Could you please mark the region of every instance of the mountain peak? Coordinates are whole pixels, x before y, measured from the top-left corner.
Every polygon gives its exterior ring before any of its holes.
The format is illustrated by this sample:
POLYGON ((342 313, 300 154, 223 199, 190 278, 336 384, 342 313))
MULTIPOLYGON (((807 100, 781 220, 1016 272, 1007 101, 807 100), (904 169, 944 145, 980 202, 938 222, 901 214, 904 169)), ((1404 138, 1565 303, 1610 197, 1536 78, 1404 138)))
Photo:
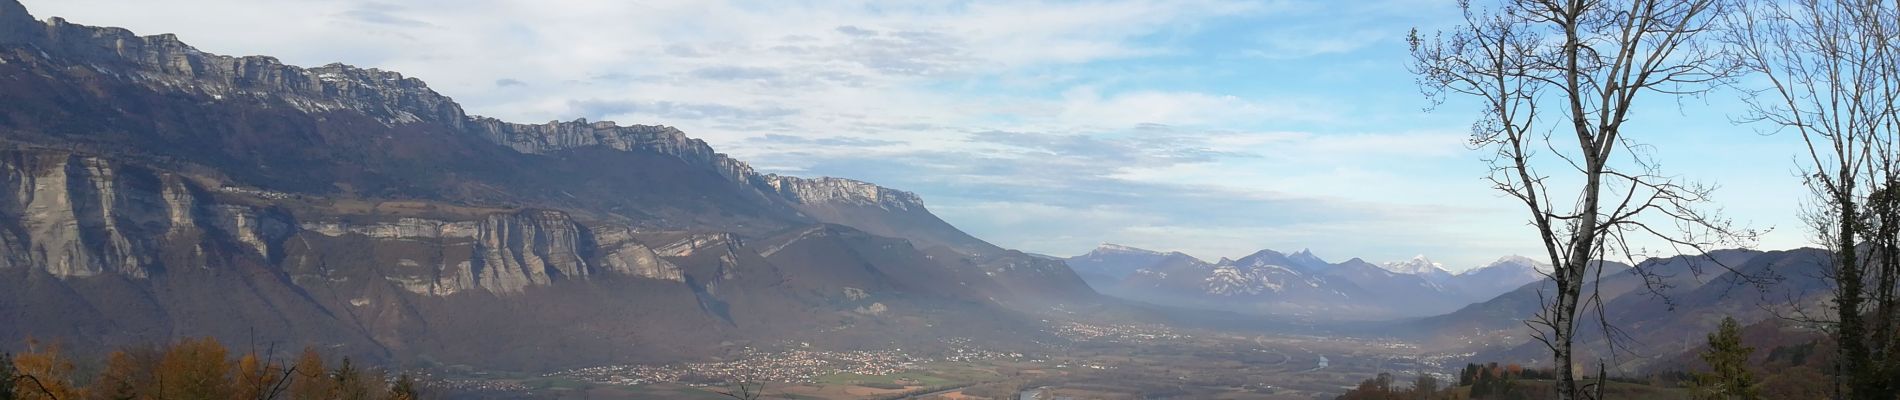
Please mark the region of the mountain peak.
POLYGON ((1551 267, 1547 264, 1532 258, 1516 255, 1508 255, 1499 258, 1491 263, 1464 273, 1470 273, 1482 270, 1492 269, 1511 268, 1519 269, 1530 271, 1548 272, 1551 267))
POLYGON ((1271 249, 1262 249, 1240 259, 1240 260, 1257 259, 1265 257, 1273 257, 1275 258, 1284 257, 1287 255, 1271 249))
POLYGON ((16 0, 0 0, 0 43, 8 43, 25 41, 36 33, 41 32, 42 26, 28 11, 23 5, 16 0))
POLYGON ((887 188, 863 181, 835 177, 801 178, 769 174, 763 178, 769 186, 778 191, 789 199, 806 204, 836 203, 872 206, 894 211, 903 210, 923 209, 922 198, 911 192, 887 188))
POLYGON ((1389 271, 1404 274, 1424 275, 1428 274, 1432 275, 1449 274, 1440 263, 1434 262, 1424 255, 1420 254, 1406 261, 1386 263, 1380 266, 1389 271))
POLYGON ((1312 271, 1321 269, 1331 265, 1330 263, 1312 253, 1309 249, 1303 249, 1299 251, 1288 255, 1287 258, 1299 267, 1306 271, 1312 271))
POLYGON ((1101 243, 1093 252, 1133 253, 1159 255, 1164 253, 1156 251, 1129 246, 1110 243, 1101 243))

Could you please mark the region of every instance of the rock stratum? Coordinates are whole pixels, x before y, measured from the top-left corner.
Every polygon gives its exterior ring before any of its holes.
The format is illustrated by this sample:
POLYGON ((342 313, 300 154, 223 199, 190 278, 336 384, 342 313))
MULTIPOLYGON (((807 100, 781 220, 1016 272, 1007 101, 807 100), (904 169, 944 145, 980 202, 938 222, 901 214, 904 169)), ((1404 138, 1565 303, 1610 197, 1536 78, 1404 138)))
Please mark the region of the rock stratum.
POLYGON ((14 0, 0 0, 0 105, 0 282, 0 340, 55 338, 83 349, 210 335, 235 343, 317 344, 350 355, 410 364, 537 370, 597 364, 704 357, 745 345, 795 342, 839 348, 903 343, 922 347, 943 336, 1025 341, 1039 334, 1035 316, 1057 306, 1072 313, 1101 301, 1065 264, 990 245, 933 216, 916 194, 842 178, 806 178, 763 174, 672 127, 579 120, 521 124, 467 114, 455 101, 400 73, 335 64, 305 69, 262 56, 230 57, 199 51, 171 35, 140 36, 126 30, 36 19, 14 0))

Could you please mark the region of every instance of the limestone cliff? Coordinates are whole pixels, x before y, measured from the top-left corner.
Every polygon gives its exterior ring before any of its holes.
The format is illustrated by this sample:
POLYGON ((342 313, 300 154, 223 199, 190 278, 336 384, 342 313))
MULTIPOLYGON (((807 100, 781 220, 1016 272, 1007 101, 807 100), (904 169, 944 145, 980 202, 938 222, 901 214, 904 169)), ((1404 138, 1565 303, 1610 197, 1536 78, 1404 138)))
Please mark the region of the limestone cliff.
POLYGON ((542 124, 522 124, 466 114, 452 99, 430 89, 423 81, 394 72, 335 64, 312 68, 286 65, 269 56, 230 57, 199 51, 169 34, 140 36, 124 29, 73 24, 59 18, 36 21, 15 3, 7 1, 0 18, 8 20, 7 29, 0 30, 0 44, 26 45, 37 51, 0 52, 0 61, 13 57, 94 71, 101 78, 125 80, 156 91, 201 96, 220 101, 269 99, 307 113, 357 112, 388 125, 434 124, 527 154, 545 154, 596 146, 622 151, 653 153, 674 157, 689 165, 717 173, 739 189, 796 210, 817 221, 857 227, 882 235, 903 237, 928 245, 948 245, 966 251, 992 251, 992 247, 928 216, 877 216, 875 212, 929 214, 917 195, 864 182, 830 177, 812 179, 764 174, 673 127, 650 125, 621 126, 612 122, 554 121, 542 124), (836 206, 859 209, 841 213, 836 206), (907 232, 928 225, 926 232, 907 232))
POLYGON ((528 210, 520 212, 492 214, 478 220, 452 221, 417 218, 403 218, 392 222, 355 224, 332 221, 303 222, 302 229, 331 238, 352 235, 381 240, 371 246, 408 247, 413 249, 391 249, 397 254, 394 268, 404 272, 402 282, 405 289, 418 294, 446 295, 473 290, 482 290, 498 294, 517 293, 528 287, 547 285, 563 280, 585 280, 605 272, 662 280, 681 281, 680 270, 631 237, 628 230, 620 226, 597 230, 580 224, 563 212, 545 210, 528 210), (424 243, 428 246, 410 246, 414 243, 424 243))
POLYGON ((244 206, 213 204, 202 190, 178 175, 122 166, 100 158, 48 152, 0 152, 0 185, 7 189, 0 204, 0 247, 7 254, 0 257, 0 267, 34 267, 58 277, 87 277, 109 272, 135 277, 148 277, 153 269, 165 267, 192 267, 200 256, 193 247, 191 257, 171 259, 174 265, 166 265, 160 259, 172 241, 223 241, 248 249, 260 258, 272 257, 271 242, 289 234, 289 224, 268 212, 244 206))
POLYGON ((870 183, 848 179, 828 177, 809 179, 771 174, 763 177, 764 182, 776 192, 785 198, 801 205, 851 205, 873 207, 890 211, 924 211, 921 198, 914 193, 886 188, 870 183))
POLYGON ((426 266, 429 280, 405 284, 408 289, 419 294, 444 295, 475 289, 507 294, 565 279, 580 280, 606 273, 680 282, 680 271, 637 240, 623 226, 587 227, 559 211, 537 210, 492 214, 478 219, 457 221, 408 218, 382 223, 345 223, 310 215, 318 220, 299 222, 280 212, 251 205, 222 203, 191 180, 173 173, 124 166, 100 158, 52 152, 14 151, 0 159, 0 186, 8 190, 0 202, 1 268, 35 267, 58 277, 87 277, 109 272, 144 278, 157 268, 203 267, 198 248, 227 243, 267 262, 280 257, 283 240, 305 232, 331 237, 354 235, 390 242, 433 241, 438 252, 462 254, 431 258, 457 261, 426 266), (181 249, 193 255, 167 263, 160 256, 181 249))
POLYGON ((672 127, 576 121, 521 125, 471 115, 418 79, 338 64, 304 69, 261 56, 229 57, 198 51, 170 35, 138 36, 122 29, 35 20, 14 0, 0 0, 0 178, 0 323, 0 341, 31 337, 77 338, 93 349, 195 336, 318 344, 368 358, 427 357, 427 362, 533 369, 711 354, 729 341, 806 341, 840 348, 890 345, 892 338, 934 338, 947 333, 1024 339, 1041 331, 993 316, 992 303, 1007 302, 1010 293, 1060 293, 1065 267, 1036 264, 971 237, 932 215, 915 194, 846 179, 767 176, 672 127), (747 244, 823 223, 829 235, 788 235, 797 245, 768 259, 747 244))

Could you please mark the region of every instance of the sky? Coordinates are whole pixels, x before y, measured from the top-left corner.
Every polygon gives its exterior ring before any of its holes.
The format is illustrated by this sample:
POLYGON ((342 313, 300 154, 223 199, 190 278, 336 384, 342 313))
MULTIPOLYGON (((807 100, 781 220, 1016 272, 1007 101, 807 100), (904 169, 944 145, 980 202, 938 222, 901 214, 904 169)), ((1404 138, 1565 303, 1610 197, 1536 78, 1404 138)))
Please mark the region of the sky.
MULTIPOLYGON (((1186 253, 1204 258, 1239 257, 1261 249, 1310 250, 1329 260, 1399 261, 1423 254, 1460 271, 1509 254, 1542 255, 1522 207, 1489 188, 1482 153, 1467 146, 1476 106, 1455 99, 1432 109, 1407 70, 1407 30, 1436 31, 1459 22, 1454 0, 1279 1, 1165 0, 1042 1, 360 0, 22 0, 37 17, 130 29, 139 34, 173 33, 201 50, 228 55, 271 55, 293 65, 349 64, 402 72, 457 100, 470 113, 526 123, 580 119, 675 126, 766 173, 854 178, 920 194, 934 213, 972 234, 1009 248, 1060 256, 1081 254, 1104 242, 1186 253)), ((1796 215, 1807 193, 1796 176, 1799 138, 1730 122, 1747 110, 1720 92, 1700 98, 1647 97, 1634 113, 1629 135, 1651 146, 1667 173, 1720 186, 1714 203, 1739 224, 1768 231, 1758 244, 1767 250, 1806 246, 1812 241, 1796 215)))

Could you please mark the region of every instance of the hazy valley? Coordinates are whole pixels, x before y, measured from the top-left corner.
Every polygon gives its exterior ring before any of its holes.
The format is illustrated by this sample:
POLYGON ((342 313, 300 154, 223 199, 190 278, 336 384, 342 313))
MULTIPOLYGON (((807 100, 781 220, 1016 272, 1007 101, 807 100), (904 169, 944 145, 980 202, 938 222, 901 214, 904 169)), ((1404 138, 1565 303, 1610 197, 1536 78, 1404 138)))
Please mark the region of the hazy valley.
MULTIPOLYGON (((1267 249, 1210 260, 1191 238, 1182 249, 1103 244, 1080 255, 1038 255, 969 234, 930 208, 971 212, 968 204, 938 204, 910 191, 844 177, 798 176, 797 169, 753 166, 664 121, 511 121, 475 115, 418 76, 341 64, 299 67, 265 55, 230 56, 201 51, 176 36, 39 18, 16 0, 0 0, 0 289, 0 346, 19 366, 0 375, 42 386, 0 386, 0 398, 118 398, 146 382, 114 374, 149 366, 152 382, 188 367, 233 384, 172 397, 299 398, 344 398, 356 386, 369 398, 720 398, 761 387, 766 399, 1079 399, 1083 398, 1306 399, 1394 392, 1393 382, 1445 383, 1412 399, 1483 398, 1475 381, 1496 375, 1521 386, 1496 393, 1542 393, 1558 379, 1535 377, 1557 367, 1536 326, 1558 292, 1579 290, 1577 325, 1612 328, 1575 330, 1580 371, 1621 398, 1687 398, 1694 374, 1708 371, 1700 356, 1729 317, 1742 326, 1739 341, 1756 349, 1741 362, 1759 370, 1821 371, 1837 343, 1829 322, 1794 317, 1831 314, 1837 305, 1835 250, 1771 249, 1740 241, 1659 252, 1564 254, 1457 253, 1463 264, 1267 249), (313 390, 289 367, 321 355, 310 381, 337 381, 313 390)), ((1886 230, 1868 239, 1867 258, 1885 257, 1886 230)), ((1779 374, 1763 385, 1771 390, 1816 378, 1779 374)), ((1441 251, 1428 245, 1385 243, 1410 253, 1441 251)), ((1895 321, 1875 319, 1869 331, 1889 333, 1895 321)))

